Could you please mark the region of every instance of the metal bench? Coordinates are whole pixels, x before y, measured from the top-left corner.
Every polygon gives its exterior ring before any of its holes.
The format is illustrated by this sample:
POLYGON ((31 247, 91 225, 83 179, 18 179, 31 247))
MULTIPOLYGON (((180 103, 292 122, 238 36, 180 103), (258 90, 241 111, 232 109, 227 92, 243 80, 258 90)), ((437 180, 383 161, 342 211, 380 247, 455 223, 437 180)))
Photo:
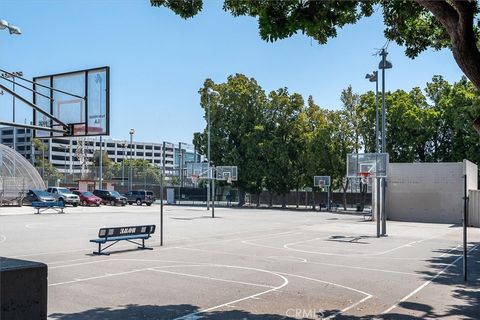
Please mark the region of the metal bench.
POLYGON ((32 207, 36 210, 35 214, 39 214, 42 212, 49 210, 53 210, 57 212, 58 213, 65 213, 64 210, 65 206, 64 202, 58 201, 60 202, 46 202, 34 201, 36 202, 32 202, 32 207))
POLYGON ((98 250, 92 253, 98 255, 107 255, 111 254, 103 251, 107 249, 114 245, 120 241, 127 241, 132 243, 138 245, 138 249, 146 250, 144 249, 153 250, 153 248, 147 247, 145 245, 145 240, 149 239, 155 231, 155 225, 147 225, 143 226, 116 227, 104 228, 99 229, 98 239, 91 239, 90 242, 98 244, 98 250), (114 242, 103 248, 102 249, 102 244, 106 244, 108 242, 114 242), (132 240, 143 240, 139 243, 132 240))

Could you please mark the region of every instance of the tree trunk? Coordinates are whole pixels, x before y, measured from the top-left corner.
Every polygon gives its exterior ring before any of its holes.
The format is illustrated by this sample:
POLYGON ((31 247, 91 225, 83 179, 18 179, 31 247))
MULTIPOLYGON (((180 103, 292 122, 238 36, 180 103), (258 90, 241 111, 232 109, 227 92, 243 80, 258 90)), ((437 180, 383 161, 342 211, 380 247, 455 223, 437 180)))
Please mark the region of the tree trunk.
POLYGON ((239 201, 238 206, 241 207, 245 205, 245 191, 241 188, 238 189, 239 195, 239 201))
POLYGON ((299 191, 297 187, 296 192, 296 209, 300 208, 299 207, 299 191))
POLYGON ((261 192, 259 192, 258 194, 257 192, 256 206, 257 208, 260 207, 260 200, 261 192))
POLYGON ((342 185, 343 192, 342 199, 344 210, 345 212, 347 209, 347 193, 349 182, 349 180, 351 179, 347 178, 345 184, 346 185, 342 185))
POLYGON ((476 1, 452 1, 451 4, 445 1, 415 0, 422 6, 432 13, 445 29, 450 37, 452 47, 451 49, 455 60, 460 68, 478 89, 480 89, 480 52, 477 46, 475 35, 473 27, 474 21, 475 8, 477 3, 476 1))
POLYGON ((360 191, 361 195, 360 204, 360 212, 363 212, 364 210, 366 200, 366 196, 368 188, 368 185, 363 183, 364 182, 360 182, 360 191))
POLYGON ((286 207, 286 202, 287 194, 282 194, 282 208, 285 209, 286 207))
POLYGON ((312 208, 315 212, 316 208, 315 197, 315 191, 312 187, 312 203, 313 201, 312 206, 312 208))
POLYGON ((269 207, 272 207, 273 205, 273 196, 272 192, 269 191, 269 207))

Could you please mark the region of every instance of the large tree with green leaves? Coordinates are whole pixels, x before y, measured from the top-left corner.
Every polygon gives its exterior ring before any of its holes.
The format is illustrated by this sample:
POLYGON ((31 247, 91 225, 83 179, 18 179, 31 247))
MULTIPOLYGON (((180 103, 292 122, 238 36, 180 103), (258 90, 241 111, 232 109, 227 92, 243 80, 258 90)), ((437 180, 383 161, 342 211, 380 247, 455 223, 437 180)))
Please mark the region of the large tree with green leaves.
MULTIPOLYGON (((372 15, 376 6, 380 7, 383 13, 385 26, 384 32, 386 37, 404 46, 406 55, 413 58, 429 47, 438 50, 444 48, 451 49, 456 62, 468 78, 474 83, 476 87, 480 89, 480 52, 478 46, 480 37, 478 28, 479 8, 477 0, 398 0, 394 1, 384 0, 361 1, 315 0, 225 0, 223 8, 236 16, 250 16, 258 19, 259 30, 261 38, 267 41, 273 41, 289 37, 299 32, 308 35, 323 44, 330 38, 337 37, 337 30, 349 24, 355 24, 361 19, 372 15)), ((152 6, 163 6, 169 8, 185 19, 192 17, 202 10, 203 0, 151 0, 152 6)))
MULTIPOLYGON (((266 108, 267 98, 263 90, 256 80, 241 74, 237 74, 228 77, 225 83, 216 84, 208 78, 199 92, 201 96, 201 105, 205 112, 205 120, 208 120, 208 111, 210 107, 211 119, 211 160, 214 165, 238 165, 238 178, 237 185, 240 190, 240 198, 242 202, 244 192, 259 193, 263 187, 264 154, 258 151, 263 149, 265 129, 264 109, 266 108), (220 93, 219 97, 214 96, 208 97, 207 88, 212 88, 220 93)), ((195 135, 194 142, 200 153, 207 155, 207 139, 208 127, 206 126, 203 132, 195 135)))

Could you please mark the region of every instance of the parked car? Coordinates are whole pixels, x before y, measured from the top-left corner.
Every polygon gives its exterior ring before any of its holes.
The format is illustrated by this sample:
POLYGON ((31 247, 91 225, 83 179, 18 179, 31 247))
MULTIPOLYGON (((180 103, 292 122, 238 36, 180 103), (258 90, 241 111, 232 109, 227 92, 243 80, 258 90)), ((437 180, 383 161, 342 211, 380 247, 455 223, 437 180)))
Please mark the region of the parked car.
POLYGON ((146 190, 134 190, 126 192, 126 196, 127 200, 130 205, 134 203, 138 205, 142 205, 144 202, 147 206, 151 206, 152 202, 153 204, 155 200, 154 194, 152 191, 146 190))
POLYGON ((47 187, 47 192, 51 193, 55 196, 57 201, 62 202, 65 204, 70 204, 74 206, 75 207, 79 205, 80 201, 80 200, 79 196, 72 193, 69 189, 61 187, 49 187, 48 189, 47 187))
POLYGON ((73 193, 79 196, 81 205, 86 206, 93 205, 98 206, 101 204, 102 200, 100 197, 96 196, 91 192, 87 191, 84 191, 74 190, 73 193))
POLYGON ((54 202, 56 201, 56 197, 54 195, 43 190, 33 189, 29 190, 28 191, 23 199, 22 205, 23 204, 32 204, 32 202, 54 202))
POLYGON ((119 204, 123 206, 125 206, 127 202, 127 198, 123 196, 120 195, 117 191, 113 191, 97 189, 98 190, 94 190, 93 194, 98 197, 102 198, 102 203, 107 204, 109 204, 113 206, 119 204))

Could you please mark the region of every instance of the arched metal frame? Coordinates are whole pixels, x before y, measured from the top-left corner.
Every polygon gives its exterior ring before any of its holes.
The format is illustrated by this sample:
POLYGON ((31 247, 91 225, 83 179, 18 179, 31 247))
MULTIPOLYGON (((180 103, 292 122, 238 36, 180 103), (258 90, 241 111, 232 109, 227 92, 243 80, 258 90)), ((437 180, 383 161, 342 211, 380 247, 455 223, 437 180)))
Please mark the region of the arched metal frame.
POLYGON ((6 202, 18 201, 21 200, 29 189, 45 189, 45 184, 40 175, 33 165, 26 160, 22 155, 7 146, 0 144, 0 204, 6 202))

